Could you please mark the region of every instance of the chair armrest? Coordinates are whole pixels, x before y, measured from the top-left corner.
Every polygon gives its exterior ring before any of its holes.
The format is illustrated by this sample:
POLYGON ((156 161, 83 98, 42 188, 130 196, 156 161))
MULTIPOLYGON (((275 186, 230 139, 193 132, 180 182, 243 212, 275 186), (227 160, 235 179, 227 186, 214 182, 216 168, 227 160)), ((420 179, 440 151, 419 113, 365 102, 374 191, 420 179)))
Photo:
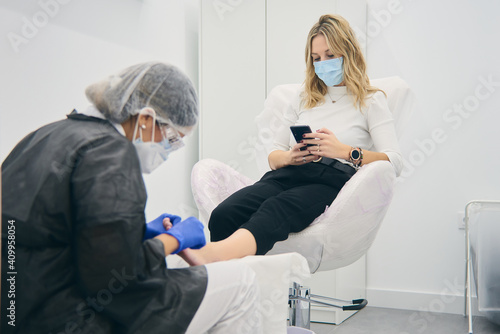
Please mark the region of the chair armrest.
POLYGON ((298 233, 291 233, 286 241, 277 242, 269 254, 278 254, 293 251, 298 252, 306 258, 312 272, 339 268, 350 264, 354 262, 367 252, 374 240, 380 225, 392 199, 394 184, 396 178, 394 169, 388 161, 377 161, 364 166, 347 182, 331 205, 304 230, 298 233))
POLYGON ((236 191, 246 186, 253 184, 254 181, 227 165, 214 159, 204 159, 196 163, 192 170, 191 179, 191 185, 194 199, 200 212, 200 220, 207 224, 211 213, 215 207, 236 191))

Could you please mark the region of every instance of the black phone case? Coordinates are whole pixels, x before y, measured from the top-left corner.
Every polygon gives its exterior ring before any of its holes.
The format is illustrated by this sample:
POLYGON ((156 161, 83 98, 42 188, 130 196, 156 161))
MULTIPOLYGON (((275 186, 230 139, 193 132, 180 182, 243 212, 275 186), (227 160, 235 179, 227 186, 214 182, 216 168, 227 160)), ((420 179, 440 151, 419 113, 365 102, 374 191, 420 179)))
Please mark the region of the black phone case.
MULTIPOLYGON (((310 126, 306 125, 293 125, 295 126, 290 126, 291 131, 297 143, 299 143, 303 138, 303 134, 308 133, 312 133, 310 126)), ((307 147, 302 147, 301 150, 305 150, 306 148, 307 147)), ((312 144, 308 144, 307 146, 313 146, 312 144)))

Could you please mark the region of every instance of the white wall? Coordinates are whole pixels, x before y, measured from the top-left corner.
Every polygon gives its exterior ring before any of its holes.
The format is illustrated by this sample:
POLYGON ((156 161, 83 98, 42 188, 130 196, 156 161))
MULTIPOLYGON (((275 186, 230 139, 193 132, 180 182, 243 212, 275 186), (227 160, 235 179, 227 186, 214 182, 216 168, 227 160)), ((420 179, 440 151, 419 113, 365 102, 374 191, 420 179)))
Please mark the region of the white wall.
MULTIPOLYGON (((500 199, 500 186, 498 145, 500 138, 498 127, 500 120, 500 47, 498 42, 500 2, 490 1, 370 0, 368 4, 367 43, 369 73, 372 78, 400 75, 415 91, 418 105, 402 144, 407 167, 397 188, 393 202, 376 240, 368 255, 368 298, 371 305, 459 313, 463 311, 462 301, 464 277, 464 231, 457 228, 457 213, 464 210, 465 203, 473 199, 500 199)), ((422 321, 422 329, 429 319, 419 319, 420 315, 416 312, 411 321, 422 321)))
MULTIPOLYGON (((2 23, 0 45, 2 60, 0 64, 0 160, 4 159, 17 142, 29 132, 47 123, 61 119, 74 108, 87 106, 84 90, 87 85, 135 63, 152 60, 158 60, 172 63, 186 72, 198 87, 198 1, 167 0, 112 0, 108 1, 88 0, 31 0, 17 2, 5 1, 0 4, 0 19, 2 23)), ((196 214, 189 185, 191 167, 197 159, 198 142, 197 133, 186 140, 186 148, 171 155, 168 162, 146 178, 149 197, 146 211, 149 220, 164 211, 185 215, 196 214)))

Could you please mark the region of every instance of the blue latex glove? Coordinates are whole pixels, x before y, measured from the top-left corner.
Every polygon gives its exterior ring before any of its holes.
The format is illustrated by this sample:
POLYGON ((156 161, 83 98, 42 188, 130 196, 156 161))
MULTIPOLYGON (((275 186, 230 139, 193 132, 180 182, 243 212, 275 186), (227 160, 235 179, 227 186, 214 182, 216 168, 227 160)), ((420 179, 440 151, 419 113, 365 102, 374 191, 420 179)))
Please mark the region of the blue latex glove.
POLYGON ((145 240, 153 238, 160 234, 166 233, 168 231, 163 227, 163 222, 164 218, 169 218, 173 226, 174 226, 181 221, 181 217, 174 215, 164 213, 152 221, 146 224, 146 228, 143 240, 145 240))
POLYGON ((170 229, 164 233, 171 235, 178 240, 179 244, 179 248, 171 254, 176 254, 184 249, 189 248, 198 249, 206 245, 206 241, 204 231, 204 226, 196 217, 190 217, 176 224, 170 229))

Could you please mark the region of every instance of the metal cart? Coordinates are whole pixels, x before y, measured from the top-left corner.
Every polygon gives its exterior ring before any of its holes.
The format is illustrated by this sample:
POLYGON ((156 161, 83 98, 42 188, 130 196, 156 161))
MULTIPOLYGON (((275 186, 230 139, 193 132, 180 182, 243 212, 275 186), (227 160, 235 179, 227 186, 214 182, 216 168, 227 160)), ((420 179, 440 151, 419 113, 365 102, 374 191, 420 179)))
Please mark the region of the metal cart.
POLYGON ((472 278, 475 281, 478 306, 479 312, 491 321, 500 324, 500 264, 498 260, 500 256, 500 201, 484 200, 474 200, 467 203, 465 210, 465 218, 466 264, 465 307, 464 316, 468 315, 469 327, 469 333, 473 334, 472 321, 472 278))

